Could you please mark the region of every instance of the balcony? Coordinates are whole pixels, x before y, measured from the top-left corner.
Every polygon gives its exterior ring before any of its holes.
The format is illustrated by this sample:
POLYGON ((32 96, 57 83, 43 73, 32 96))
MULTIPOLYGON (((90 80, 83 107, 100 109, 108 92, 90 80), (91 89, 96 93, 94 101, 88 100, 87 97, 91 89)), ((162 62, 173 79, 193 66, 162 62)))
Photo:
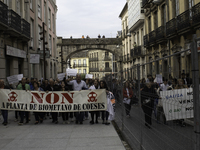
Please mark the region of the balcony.
POLYGON ((155 30, 149 33, 149 44, 154 44, 154 43, 156 40, 156 31, 155 30))
POLYGON ((176 29, 177 31, 176 24, 176 18, 174 18, 172 19, 166 23, 166 36, 168 37, 173 35, 176 34, 176 29))
POLYGON ((193 14, 192 18, 192 22, 195 27, 196 25, 200 24, 200 3, 199 3, 197 4, 196 5, 192 7, 192 16, 193 14))
POLYGON ((89 72, 99 72, 99 68, 89 68, 89 72))
POLYGON ((74 68, 87 67, 87 64, 74 64, 73 67, 74 68))
POLYGON ((161 42, 166 39, 165 36, 166 36, 165 33, 165 27, 163 26, 161 26, 157 28, 156 31, 156 39, 157 43, 161 42))
POLYGON ((149 42, 148 44, 148 34, 143 37, 144 45, 145 47, 148 46, 149 42))
POLYGON ((7 26, 8 24, 8 6, 6 5, 1 1, 0 2, 0 24, 4 26, 7 26))
POLYGON ((19 33, 21 33, 21 19, 20 15, 17 14, 17 13, 10 9, 9 11, 8 9, 8 26, 10 27, 19 33))
POLYGON ((142 0, 142 8, 146 8, 150 7, 150 2, 153 0, 142 0))
POLYGON ((103 72, 112 72, 112 69, 108 67, 104 68, 103 72))
POLYGON ((89 58, 89 61, 98 61, 99 60, 98 57, 93 57, 95 58, 89 58))
POLYGON ((21 26, 22 24, 21 28, 23 36, 24 35, 28 38, 30 39, 30 23, 29 23, 24 19, 21 20, 21 26))
POLYGON ((111 61, 111 58, 109 56, 105 56, 104 59, 104 61, 111 61))
POLYGON ((192 12, 191 14, 190 10, 188 10, 186 11, 181 14, 177 16, 177 30, 178 32, 182 32, 184 30, 185 32, 185 30, 190 28, 191 25, 190 20, 190 13, 192 16, 192 12))

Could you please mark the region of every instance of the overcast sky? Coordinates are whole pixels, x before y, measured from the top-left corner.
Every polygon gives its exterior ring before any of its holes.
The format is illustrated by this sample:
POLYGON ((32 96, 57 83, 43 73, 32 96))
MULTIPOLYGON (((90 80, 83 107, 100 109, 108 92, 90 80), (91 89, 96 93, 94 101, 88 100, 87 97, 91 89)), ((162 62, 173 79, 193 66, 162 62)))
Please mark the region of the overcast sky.
POLYGON ((65 38, 70 38, 68 37, 73 36, 73 38, 81 38, 82 34, 86 37, 88 35, 92 38, 97 38, 98 34, 103 35, 107 37, 116 37, 117 31, 121 31, 121 21, 119 17, 119 15, 123 8, 126 2, 126 0, 57 0, 57 5, 58 9, 57 16, 57 36, 61 36, 65 38))

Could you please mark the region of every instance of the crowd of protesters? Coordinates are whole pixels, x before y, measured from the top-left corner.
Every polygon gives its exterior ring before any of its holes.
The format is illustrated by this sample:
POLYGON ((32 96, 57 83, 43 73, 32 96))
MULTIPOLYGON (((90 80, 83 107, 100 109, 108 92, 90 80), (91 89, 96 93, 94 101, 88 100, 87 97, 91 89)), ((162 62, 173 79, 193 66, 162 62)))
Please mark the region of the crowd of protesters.
MULTIPOLYGON (((157 83, 156 76, 154 79, 151 74, 147 76, 147 79, 143 78, 140 82, 137 80, 125 80, 121 85, 120 83, 122 82, 112 78, 112 82, 109 82, 110 88, 115 96, 116 100, 120 107, 121 107, 123 102, 123 106, 127 118, 131 117, 130 113, 132 104, 133 105, 139 105, 139 91, 140 89, 141 97, 141 106, 145 116, 145 125, 149 128, 151 128, 152 122, 152 116, 154 113, 157 124, 161 124, 161 119, 162 117, 163 124, 167 125, 166 117, 165 116, 163 106, 160 95, 160 91, 164 91, 176 89, 182 89, 192 87, 192 80, 189 76, 188 74, 182 73, 180 78, 176 79, 171 77, 173 76, 169 76, 169 80, 164 78, 162 79, 163 83, 157 83), (122 96, 119 94, 122 93, 122 96)), ((183 119, 179 120, 174 120, 174 122, 182 127, 186 126, 186 125, 183 119)), ((110 81, 109 77, 107 80, 110 81)))
MULTIPOLYGON (((66 92, 73 91, 89 90, 102 89, 106 89, 108 108, 106 111, 76 112, 60 112, 62 113, 54 112, 34 112, 35 120, 35 124, 39 124, 44 122, 43 121, 48 119, 52 119, 52 123, 58 124, 58 116, 62 116, 63 125, 64 124, 69 124, 73 122, 77 124, 83 124, 83 121, 89 119, 89 112, 91 115, 91 119, 90 124, 99 123, 98 121, 101 117, 102 123, 103 124, 108 125, 111 123, 107 120, 113 120, 114 113, 115 112, 111 111, 111 107, 115 107, 114 106, 112 102, 114 98, 115 99, 113 94, 108 90, 107 84, 104 80, 99 81, 99 79, 89 79, 81 80, 81 75, 77 73, 76 77, 65 78, 61 81, 60 82, 58 78, 55 80, 51 78, 48 80, 37 80, 37 78, 31 78, 31 80, 28 78, 23 77, 21 81, 17 84, 15 89, 12 85, 10 85, 6 86, 3 80, 0 80, 0 89, 8 89, 13 90, 11 89, 21 90, 42 91, 47 91, 45 92, 54 91, 68 91, 66 92), (95 116, 95 122, 94 119, 94 114, 95 116)), ((26 124, 30 122, 30 116, 31 112, 27 111, 15 111, 15 123, 16 121, 20 125, 26 124)), ((8 123, 8 110, 1 110, 1 111, 3 118, 3 122, 2 124, 6 126, 8 123)))

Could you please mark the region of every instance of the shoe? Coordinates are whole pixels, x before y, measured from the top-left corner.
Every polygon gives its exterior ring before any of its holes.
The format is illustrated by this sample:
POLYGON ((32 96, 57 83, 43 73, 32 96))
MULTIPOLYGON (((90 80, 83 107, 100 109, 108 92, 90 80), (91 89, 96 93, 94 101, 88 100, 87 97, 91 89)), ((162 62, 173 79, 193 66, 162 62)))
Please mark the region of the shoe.
POLYGON ((35 125, 40 123, 37 121, 36 120, 35 125))
POLYGON ((25 123, 27 123, 25 124, 29 123, 29 121, 28 119, 25 123))
POLYGON ((74 121, 72 117, 71 120, 72 123, 74 121))
POLYGON ((94 124, 94 121, 90 121, 90 124, 94 124))
POLYGON ((55 124, 58 124, 58 121, 55 121, 55 124))
POLYGON ((64 122, 67 124, 70 124, 70 122, 68 121, 64 122))
POLYGON ((23 123, 21 122, 19 122, 18 125, 23 125, 23 123))
POLYGON ((106 121, 105 125, 109 125, 111 123, 107 122, 106 121))
POLYGON ((83 124, 82 120, 80 123, 81 124, 83 124))
POLYGON ((96 119, 96 124, 98 124, 98 121, 96 119))
POLYGON ((7 124, 8 123, 4 122, 3 125, 6 126, 7 124))
POLYGON ((181 125, 181 127, 185 127, 187 125, 183 122, 181 125))

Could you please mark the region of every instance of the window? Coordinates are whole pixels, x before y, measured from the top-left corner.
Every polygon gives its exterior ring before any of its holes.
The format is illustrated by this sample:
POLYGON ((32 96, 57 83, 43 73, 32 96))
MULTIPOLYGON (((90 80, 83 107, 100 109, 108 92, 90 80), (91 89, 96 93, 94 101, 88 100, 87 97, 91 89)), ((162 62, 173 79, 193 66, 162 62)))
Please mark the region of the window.
POLYGON ((83 65, 86 66, 86 59, 83 60, 83 65))
POLYGON ((96 58, 96 53, 94 53, 94 58, 96 58))
POLYGON ((137 44, 139 45, 140 44, 139 37, 139 30, 137 33, 137 44))
POLYGON ((180 15, 179 14, 179 0, 175 0, 176 2, 176 6, 175 4, 176 8, 176 16, 180 15))
POLYGON ((105 64, 105 68, 109 68, 109 62, 106 62, 105 64))
POLYGON ((43 9, 44 13, 44 21, 46 24, 46 3, 44 1, 44 11, 43 9))
POLYGON ((54 24, 55 20, 54 22, 55 18, 54 20, 54 14, 52 14, 52 23, 53 33, 55 30, 55 26, 54 24))
POLYGON ((78 72, 81 73, 81 69, 80 68, 78 72))
POLYGON ((76 66, 76 60, 74 60, 73 63, 73 68, 77 67, 76 66))
POLYGON ((157 11, 155 11, 154 14, 154 28, 155 30, 158 26, 158 18, 157 11))
POLYGON ((33 9, 33 0, 30 0, 30 9, 33 9))
POLYGON ((98 51, 97 53, 97 59, 98 57, 98 51))
POLYGON ((78 62, 78 65, 81 66, 81 60, 79 58, 78 62))
POLYGON ((108 57, 109 56, 109 52, 105 52, 105 57, 108 57))
POLYGON ((41 51, 42 48, 42 43, 40 39, 41 35, 39 33, 42 32, 42 27, 38 26, 38 35, 39 35, 38 42, 38 49, 39 47, 41 51))
POLYGON ((51 29, 51 11, 49 7, 48 20, 49 29, 51 29))
POLYGON ((86 74, 86 69, 83 69, 83 73, 86 74))
POLYGON ((52 39, 50 34, 49 36, 49 49, 51 55, 52 53, 52 39))
POLYGON ((92 59, 93 57, 93 52, 92 54, 92 59))
POLYGON ((41 0, 38 0, 38 17, 41 18, 41 0))
POLYGON ((16 6, 17 12, 21 17, 21 10, 20 5, 21 7, 20 0, 16 0, 16 6))
POLYGON ((30 44, 32 48, 34 44, 34 37, 33 39, 34 35, 34 21, 35 20, 31 19, 30 28, 31 39, 31 43, 30 44))
POLYGON ((151 16, 149 16, 148 21, 148 28, 150 34, 151 31, 151 16))

